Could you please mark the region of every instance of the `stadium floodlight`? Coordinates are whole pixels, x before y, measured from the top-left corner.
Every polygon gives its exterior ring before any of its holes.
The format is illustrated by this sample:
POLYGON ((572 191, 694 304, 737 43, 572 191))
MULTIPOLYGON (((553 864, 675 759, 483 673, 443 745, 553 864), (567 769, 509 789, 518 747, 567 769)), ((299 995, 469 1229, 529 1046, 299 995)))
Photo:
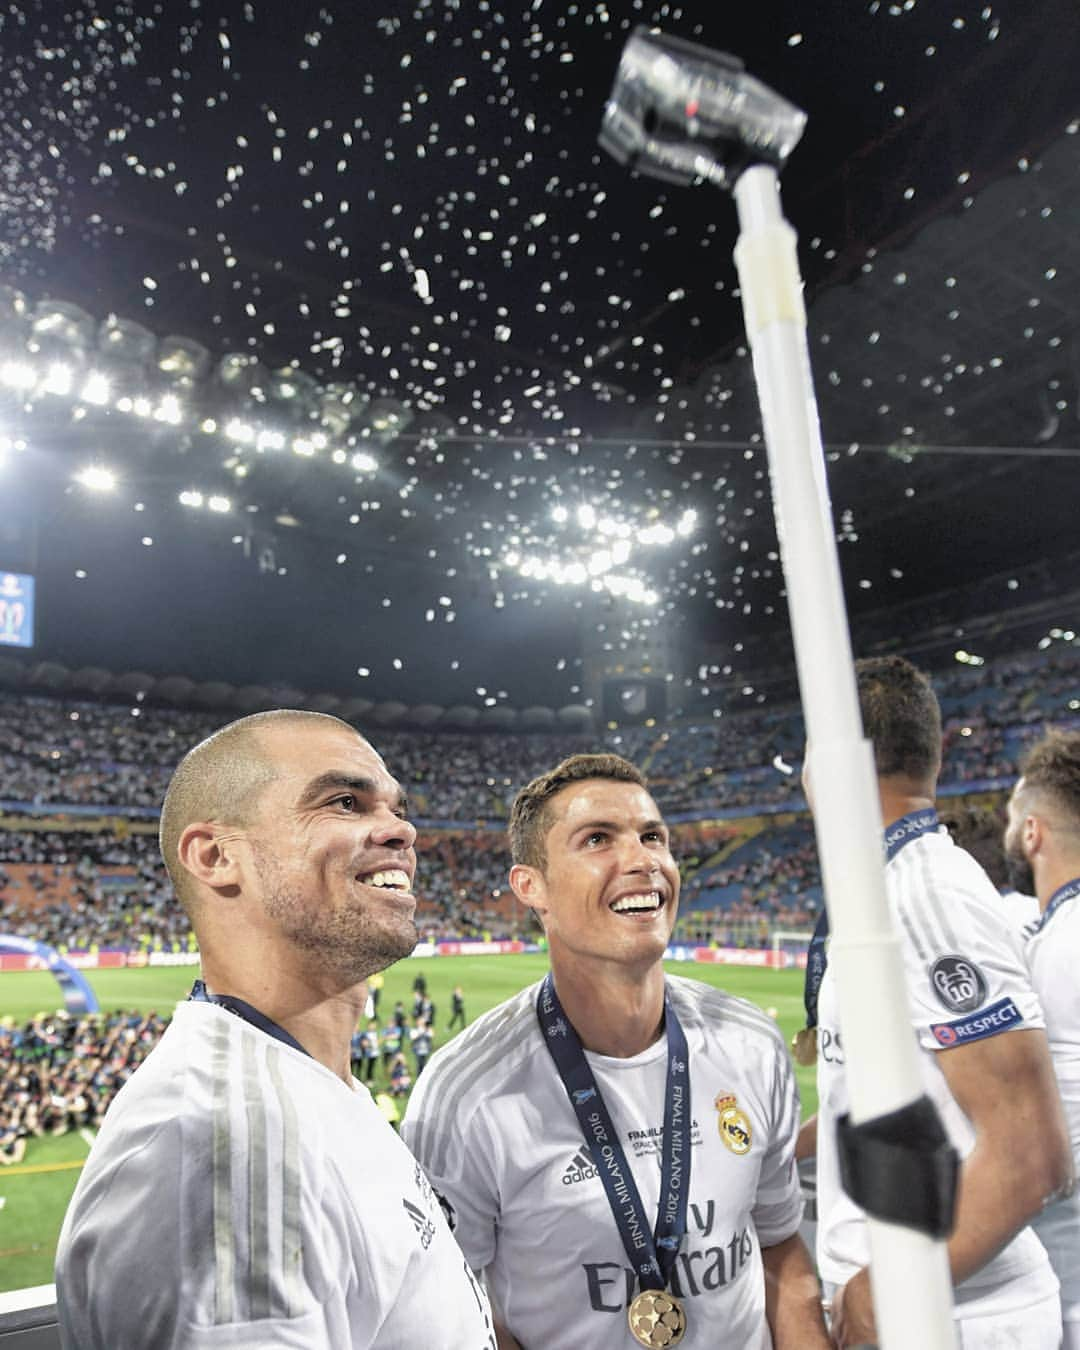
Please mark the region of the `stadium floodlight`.
POLYGON ((176 395, 166 394, 161 399, 153 414, 155 420, 161 421, 170 425, 179 425, 183 419, 183 410, 180 401, 176 395))
POLYGON ((378 466, 378 461, 370 454, 366 452, 358 452, 352 456, 351 464, 353 468, 361 472, 373 472, 377 470, 378 466))
POLYGON ((88 373, 80 394, 82 401, 99 406, 106 404, 110 396, 110 384, 108 378, 101 372, 92 370, 88 373))
POLYGON ((23 361, 9 360, 0 364, 0 383, 12 389, 19 391, 28 391, 34 388, 37 383, 38 377, 36 369, 30 363, 23 361))
POLYGON ((110 491, 115 488, 117 480, 114 473, 101 465, 91 465, 84 469, 74 476, 76 482, 88 489, 94 491, 110 491))
POLYGON ((212 512, 222 514, 228 513, 231 509, 231 502, 229 498, 218 495, 214 495, 209 498, 207 505, 208 509, 212 512))
POLYGON ((178 499, 181 504, 188 507, 197 509, 202 507, 204 503, 203 494, 196 490, 185 490, 180 492, 178 499))
POLYGON ((226 424, 225 433, 227 438, 241 444, 248 444, 254 441, 256 436, 256 430, 254 426, 238 418, 233 418, 226 424))
POLYGON ((70 394, 74 380, 74 375, 72 369, 69 365, 59 362, 52 362, 49 367, 41 384, 42 392, 61 397, 65 397, 70 394))
MULTIPOLYGON (((887 907, 882 853, 882 825, 872 749, 863 736, 820 429, 812 382, 796 233, 782 214, 778 172, 802 135, 806 114, 746 74, 736 58, 638 27, 627 42, 603 118, 600 143, 618 160, 650 176, 679 183, 710 182, 734 194, 740 229, 734 254, 762 415, 815 793, 815 826, 831 925, 830 965, 835 973, 856 1137, 888 1116, 906 1122, 924 1094, 911 1022, 895 1013, 908 1005, 901 953, 887 907)), ((881 1350, 956 1350, 949 1265, 940 1222, 928 1221, 922 1230, 872 1216, 868 1222, 872 1288, 881 1350)))

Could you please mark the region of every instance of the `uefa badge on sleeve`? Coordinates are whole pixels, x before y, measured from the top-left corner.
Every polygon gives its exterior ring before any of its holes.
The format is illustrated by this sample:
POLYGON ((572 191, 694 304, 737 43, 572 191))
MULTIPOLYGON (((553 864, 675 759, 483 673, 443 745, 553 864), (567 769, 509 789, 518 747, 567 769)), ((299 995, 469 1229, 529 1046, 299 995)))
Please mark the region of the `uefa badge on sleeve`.
POLYGON ((714 1104, 719 1114, 718 1127, 721 1139, 727 1148, 737 1155, 743 1155, 749 1152, 752 1144, 752 1127, 746 1114, 739 1108, 735 1094, 720 1094, 715 1099, 714 1104))

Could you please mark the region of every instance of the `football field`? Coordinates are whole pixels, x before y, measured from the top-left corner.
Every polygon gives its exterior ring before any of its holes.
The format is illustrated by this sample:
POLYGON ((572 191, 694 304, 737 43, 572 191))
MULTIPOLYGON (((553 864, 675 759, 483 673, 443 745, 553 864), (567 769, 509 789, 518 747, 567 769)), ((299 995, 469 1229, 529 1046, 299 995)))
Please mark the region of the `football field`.
MULTIPOLYGON (((31 1140, 22 1163, 0 1170, 0 1291, 51 1283, 55 1248, 63 1214, 89 1148, 89 1132, 31 1140)), ((397 999, 411 1015, 413 979, 422 972, 436 1007, 436 1046, 447 1043, 451 988, 462 985, 469 1021, 540 977, 547 969, 546 956, 525 954, 503 956, 414 958, 388 969, 378 1011, 380 1027, 388 1021, 397 999)), ((701 980, 753 1001, 776 1017, 787 1041, 803 1023, 802 972, 670 963, 669 972, 701 980)), ((104 1009, 128 1009, 166 1013, 189 992, 197 967, 86 972, 104 1009)), ((36 972, 0 974, 0 1014, 23 1020, 59 1005, 57 985, 51 975, 36 972)), ((813 1068, 797 1069, 804 1116, 817 1109, 813 1068)), ((380 1065, 375 1085, 385 1084, 380 1065)))

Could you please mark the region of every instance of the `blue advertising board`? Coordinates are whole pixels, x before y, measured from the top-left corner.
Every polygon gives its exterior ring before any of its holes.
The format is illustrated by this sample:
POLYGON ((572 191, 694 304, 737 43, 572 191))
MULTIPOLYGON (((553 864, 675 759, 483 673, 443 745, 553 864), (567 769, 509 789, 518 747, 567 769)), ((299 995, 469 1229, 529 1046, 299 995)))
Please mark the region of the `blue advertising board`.
POLYGON ((0 571, 0 644, 28 648, 34 645, 34 577, 29 575, 0 571))

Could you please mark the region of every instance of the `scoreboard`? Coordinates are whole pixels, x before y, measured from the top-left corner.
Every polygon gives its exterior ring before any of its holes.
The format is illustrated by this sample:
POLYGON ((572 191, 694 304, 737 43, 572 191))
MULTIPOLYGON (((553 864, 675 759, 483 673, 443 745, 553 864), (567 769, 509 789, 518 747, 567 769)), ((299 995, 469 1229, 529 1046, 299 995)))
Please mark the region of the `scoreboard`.
POLYGON ((34 577, 30 575, 0 571, 0 645, 30 648, 34 645, 34 577))

